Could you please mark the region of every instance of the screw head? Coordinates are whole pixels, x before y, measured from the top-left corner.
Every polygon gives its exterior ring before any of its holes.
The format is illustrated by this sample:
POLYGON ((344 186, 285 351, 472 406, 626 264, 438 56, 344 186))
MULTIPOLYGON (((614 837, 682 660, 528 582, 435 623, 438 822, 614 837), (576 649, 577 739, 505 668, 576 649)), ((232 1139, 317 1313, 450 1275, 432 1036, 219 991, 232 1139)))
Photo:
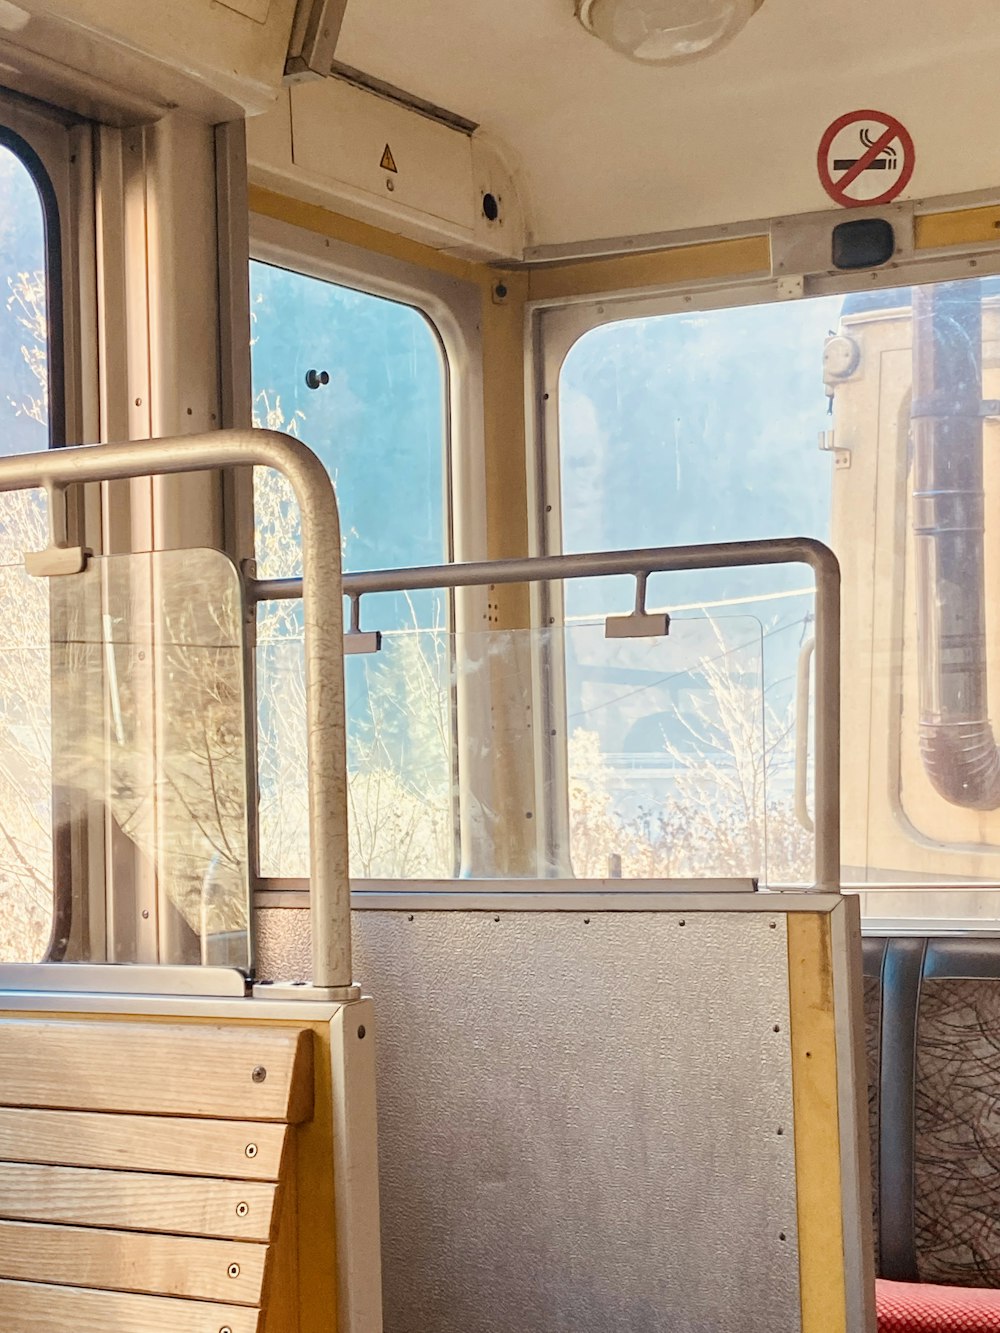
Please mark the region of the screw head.
POLYGON ((265 1067, 259 1065, 253 1068, 251 1077, 254 1083, 262 1083, 266 1080, 267 1072, 265 1067))
POLYGON ((245 1218, 249 1212, 249 1206, 245 1201, 241 1201, 237 1205, 235 1210, 238 1217, 245 1218))
POLYGON ((219 1333, 232 1333, 232 1330, 230 1326, 226 1325, 227 1326, 223 1326, 219 1329, 219 1333))
POLYGON ((259 1149, 255 1143, 249 1143, 245 1148, 245 1153, 246 1157, 252 1159, 256 1157, 259 1149))
POLYGON ((240 1275, 240 1268, 238 1264, 234 1262, 229 1265, 227 1270, 229 1278, 234 1279, 240 1275))

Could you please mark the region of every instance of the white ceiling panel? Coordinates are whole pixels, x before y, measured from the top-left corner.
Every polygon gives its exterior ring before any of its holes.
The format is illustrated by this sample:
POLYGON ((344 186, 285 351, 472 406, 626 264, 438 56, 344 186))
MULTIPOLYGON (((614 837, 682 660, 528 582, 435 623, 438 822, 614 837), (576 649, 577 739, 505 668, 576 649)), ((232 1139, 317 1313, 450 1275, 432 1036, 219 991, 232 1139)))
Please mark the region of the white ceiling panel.
POLYGON ((898 116, 916 141, 916 170, 904 198, 988 189, 1000 183, 1000 141, 993 112, 1000 50, 1000 6, 993 0, 848 0, 832 5, 811 0, 768 0, 743 33, 718 55, 685 67, 641 68, 609 50, 579 27, 571 0, 350 0, 337 58, 476 122, 507 144, 518 164, 530 210, 531 244, 558 244, 625 234, 646 234, 830 207, 816 175, 816 150, 825 126, 843 112, 870 107, 898 116))

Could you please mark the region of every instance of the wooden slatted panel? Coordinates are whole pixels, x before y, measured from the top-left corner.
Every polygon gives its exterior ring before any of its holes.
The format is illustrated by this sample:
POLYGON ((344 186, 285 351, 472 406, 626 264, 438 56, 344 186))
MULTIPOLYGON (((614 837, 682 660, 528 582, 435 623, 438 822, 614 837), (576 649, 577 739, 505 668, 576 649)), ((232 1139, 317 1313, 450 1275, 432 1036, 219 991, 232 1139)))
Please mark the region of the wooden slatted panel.
POLYGON ((18 1222, 0 1221, 0 1278, 182 1297, 233 1304, 256 1305, 261 1301, 267 1245, 18 1222))
POLYGON ((59 1223, 263 1242, 272 1238, 277 1186, 271 1183, 230 1181, 186 1176, 159 1175, 0 1162, 0 1218, 59 1223))
POLYGON ((232 1333, 260 1333, 261 1313, 252 1309, 219 1304, 4 1281, 0 1281, 0 1327, 4 1333, 165 1333, 219 1333, 228 1329, 232 1333))
POLYGON ((0 1100, 4 1105, 297 1123, 309 1117, 312 1105, 311 1032, 280 1027, 185 1025, 123 1022, 103 1023, 8 1018, 0 1021, 0 1100))
POLYGON ((246 1124, 237 1122, 0 1107, 0 1160, 218 1177, 233 1179, 277 1181, 287 1134, 284 1124, 246 1124))

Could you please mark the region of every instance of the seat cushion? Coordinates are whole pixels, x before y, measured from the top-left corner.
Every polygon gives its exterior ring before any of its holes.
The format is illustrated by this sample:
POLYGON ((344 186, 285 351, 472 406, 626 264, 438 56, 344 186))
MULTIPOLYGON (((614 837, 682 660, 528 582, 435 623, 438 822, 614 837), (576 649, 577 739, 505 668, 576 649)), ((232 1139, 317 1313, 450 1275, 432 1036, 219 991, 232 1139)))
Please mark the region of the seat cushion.
POLYGON ((919 1283, 905 1283, 879 1279, 876 1284, 876 1300, 879 1333, 987 1333, 1000 1332, 1000 1289, 950 1287, 919 1283))

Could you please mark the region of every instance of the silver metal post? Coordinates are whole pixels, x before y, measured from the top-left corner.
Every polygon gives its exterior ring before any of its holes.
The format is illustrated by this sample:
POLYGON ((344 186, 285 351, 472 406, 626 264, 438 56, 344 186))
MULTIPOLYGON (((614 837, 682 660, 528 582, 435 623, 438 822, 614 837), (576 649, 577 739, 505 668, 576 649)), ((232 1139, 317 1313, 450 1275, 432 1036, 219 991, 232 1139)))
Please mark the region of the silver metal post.
POLYGON ((313 971, 311 988, 300 988, 298 994, 313 999, 319 989, 332 999, 353 998, 349 886, 343 668, 343 630, 339 519, 332 483, 321 461, 301 442, 275 431, 242 429, 158 440, 68 448, 0 459, 0 492, 43 487, 51 497, 54 489, 80 483, 213 470, 249 465, 274 468, 290 481, 300 510, 304 572, 297 595, 303 599, 309 782, 309 821, 313 971))

